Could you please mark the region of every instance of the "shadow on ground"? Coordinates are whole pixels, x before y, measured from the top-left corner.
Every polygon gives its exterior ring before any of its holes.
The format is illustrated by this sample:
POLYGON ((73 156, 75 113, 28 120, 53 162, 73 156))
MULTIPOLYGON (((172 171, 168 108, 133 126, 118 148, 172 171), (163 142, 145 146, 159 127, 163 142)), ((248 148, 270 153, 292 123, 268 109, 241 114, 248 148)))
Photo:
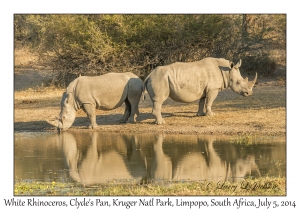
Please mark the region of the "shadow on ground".
MULTIPOLYGON (((39 131, 47 131, 56 130, 54 126, 50 124, 46 121, 32 121, 28 122, 15 122, 14 125, 14 131, 22 131, 26 130, 39 131)), ((124 123, 120 123, 119 120, 122 116, 122 114, 111 114, 107 115, 98 115, 96 118, 97 123, 99 126, 110 125, 127 125, 124 123)), ((88 125, 90 124, 90 119, 89 121, 88 117, 81 116, 78 117, 77 116, 72 126, 72 128, 77 127, 81 129, 88 129, 88 125)), ((141 113, 137 118, 137 122, 141 122, 145 120, 151 119, 153 119, 153 122, 152 121, 148 124, 154 123, 154 117, 149 113, 141 113)), ((169 113, 162 113, 167 115, 167 116, 172 114, 169 113)))

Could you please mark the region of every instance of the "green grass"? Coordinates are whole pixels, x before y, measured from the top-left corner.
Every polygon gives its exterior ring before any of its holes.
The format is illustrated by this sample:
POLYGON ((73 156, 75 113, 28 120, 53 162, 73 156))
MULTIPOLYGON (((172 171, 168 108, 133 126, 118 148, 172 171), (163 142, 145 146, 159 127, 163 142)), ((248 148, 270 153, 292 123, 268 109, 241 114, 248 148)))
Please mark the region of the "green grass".
POLYGON ((273 143, 279 141, 285 141, 286 138, 285 135, 276 135, 278 136, 266 135, 248 134, 241 134, 237 135, 232 135, 229 139, 230 142, 234 144, 247 145, 245 146, 255 145, 268 142, 273 143))
POLYGON ((165 182, 145 184, 143 185, 137 183, 127 184, 120 184, 110 183, 99 185, 85 187, 80 184, 72 183, 46 182, 25 182, 19 181, 15 182, 14 195, 39 195, 62 196, 131 196, 196 196, 206 195, 225 196, 233 195, 244 196, 278 196, 278 195, 282 196, 286 195, 286 178, 284 177, 279 178, 269 177, 263 177, 265 178, 251 179, 244 179, 236 183, 228 182, 224 182, 214 183, 209 181, 197 182, 165 182))
POLYGON ((233 143, 238 144, 249 145, 253 145, 257 144, 258 140, 257 141, 256 135, 252 135, 244 134, 245 135, 240 135, 231 139, 230 142, 233 143))

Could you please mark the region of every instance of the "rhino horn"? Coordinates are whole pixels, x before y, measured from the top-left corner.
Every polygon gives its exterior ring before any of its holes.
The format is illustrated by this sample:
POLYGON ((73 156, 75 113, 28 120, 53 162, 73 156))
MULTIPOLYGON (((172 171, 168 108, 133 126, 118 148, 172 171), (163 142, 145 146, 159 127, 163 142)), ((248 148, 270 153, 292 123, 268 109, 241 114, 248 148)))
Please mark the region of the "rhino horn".
POLYGON ((257 80, 257 71, 255 77, 253 81, 249 82, 250 84, 251 89, 255 84, 257 80))
POLYGON ((59 123, 58 119, 54 119, 56 120, 46 120, 48 123, 56 127, 60 126, 59 125, 59 123))
POLYGON ((239 68, 241 66, 242 62, 241 58, 239 62, 237 65, 239 68))
POLYGON ((234 68, 239 69, 241 65, 242 61, 240 58, 240 61, 234 65, 231 61, 230 64, 230 66, 231 68, 236 67, 234 68))

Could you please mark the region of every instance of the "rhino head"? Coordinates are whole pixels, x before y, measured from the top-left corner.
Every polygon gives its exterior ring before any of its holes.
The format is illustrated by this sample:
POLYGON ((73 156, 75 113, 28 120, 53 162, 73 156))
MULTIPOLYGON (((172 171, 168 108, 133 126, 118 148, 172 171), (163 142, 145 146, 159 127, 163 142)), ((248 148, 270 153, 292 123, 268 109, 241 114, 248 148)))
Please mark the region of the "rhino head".
POLYGON ((235 66, 231 61, 230 67, 231 69, 229 73, 229 87, 235 92, 245 97, 250 96, 253 94, 253 90, 252 89, 256 82, 257 78, 257 72, 253 81, 248 81, 248 78, 243 78, 240 73, 239 67, 241 66, 241 61, 242 63, 241 59, 235 66))
POLYGON ((76 115, 76 110, 74 104, 74 98, 73 93, 66 94, 68 93, 64 92, 62 97, 61 104, 61 111, 58 119, 52 121, 48 121, 48 123, 52 124, 53 126, 57 127, 58 131, 64 131, 68 129, 73 123, 75 119, 76 115))

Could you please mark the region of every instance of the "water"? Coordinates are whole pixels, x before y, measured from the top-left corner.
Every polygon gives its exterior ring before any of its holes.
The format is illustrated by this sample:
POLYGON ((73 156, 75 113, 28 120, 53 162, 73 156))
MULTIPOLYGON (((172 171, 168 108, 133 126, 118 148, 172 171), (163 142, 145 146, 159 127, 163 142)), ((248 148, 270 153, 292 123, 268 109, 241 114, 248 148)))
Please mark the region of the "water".
POLYGON ((236 182, 247 177, 286 176, 286 141, 256 140, 247 144, 223 139, 222 137, 189 135, 131 134, 104 133, 98 132, 75 133, 69 132, 59 133, 41 132, 34 133, 20 132, 15 134, 14 147, 14 173, 15 179, 26 181, 36 181, 77 182, 87 185, 99 184, 113 181, 119 183, 143 182, 164 180, 175 181, 198 181, 207 180, 215 182, 224 181, 236 182))

